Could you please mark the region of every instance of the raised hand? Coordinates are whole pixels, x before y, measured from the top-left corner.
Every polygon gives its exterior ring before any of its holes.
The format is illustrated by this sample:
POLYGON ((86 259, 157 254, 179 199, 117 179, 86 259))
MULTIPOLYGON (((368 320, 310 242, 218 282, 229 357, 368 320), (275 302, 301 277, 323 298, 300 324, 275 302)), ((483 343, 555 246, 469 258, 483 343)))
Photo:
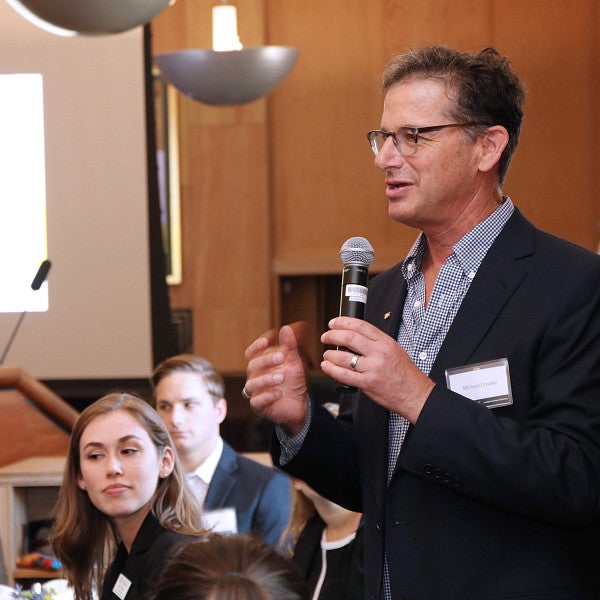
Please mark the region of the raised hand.
POLYGON ((284 427, 293 435, 299 432, 305 422, 307 410, 307 367, 302 348, 302 337, 303 323, 282 326, 278 333, 272 329, 255 340, 245 351, 245 357, 248 362, 247 371, 247 379, 244 389, 253 410, 258 414, 284 427))

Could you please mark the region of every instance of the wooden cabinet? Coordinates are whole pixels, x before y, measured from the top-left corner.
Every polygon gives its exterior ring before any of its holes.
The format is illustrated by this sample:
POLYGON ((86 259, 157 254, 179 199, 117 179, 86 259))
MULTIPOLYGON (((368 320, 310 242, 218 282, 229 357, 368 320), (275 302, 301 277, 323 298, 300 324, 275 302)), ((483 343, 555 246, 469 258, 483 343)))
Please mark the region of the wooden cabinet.
POLYGON ((60 576, 58 572, 33 569, 18 569, 15 564, 18 557, 27 551, 27 527, 30 522, 52 518, 62 480, 65 458, 64 457, 32 457, 0 468, 0 537, 5 570, 8 578, 8 584, 12 586, 16 580, 35 580, 52 579, 60 576))

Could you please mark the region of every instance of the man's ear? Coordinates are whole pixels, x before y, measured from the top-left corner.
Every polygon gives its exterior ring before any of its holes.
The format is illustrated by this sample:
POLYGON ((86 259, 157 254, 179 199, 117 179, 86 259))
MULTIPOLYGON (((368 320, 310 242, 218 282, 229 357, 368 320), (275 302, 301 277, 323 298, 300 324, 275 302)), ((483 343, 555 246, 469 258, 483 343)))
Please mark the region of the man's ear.
POLYGON ((225 398, 220 398, 215 404, 215 408, 219 422, 219 424, 223 422, 227 414, 227 402, 225 398))
POLYGON ((479 169, 483 172, 488 172, 495 168, 498 163, 503 152, 509 140, 509 134, 504 126, 496 125, 490 127, 482 134, 481 143, 481 152, 479 164, 479 169))

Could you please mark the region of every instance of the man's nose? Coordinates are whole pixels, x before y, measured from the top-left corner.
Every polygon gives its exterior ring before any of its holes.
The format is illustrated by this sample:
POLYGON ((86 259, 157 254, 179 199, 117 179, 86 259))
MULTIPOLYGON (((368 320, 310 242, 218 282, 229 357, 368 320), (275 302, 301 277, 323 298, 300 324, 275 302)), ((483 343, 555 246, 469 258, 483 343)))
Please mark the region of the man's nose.
POLYGON ((380 170, 385 171, 390 168, 397 168, 403 164, 404 158, 395 145, 391 136, 388 136, 382 146, 378 153, 374 158, 375 166, 380 170))
POLYGON ((173 424, 179 424, 183 421, 184 413, 184 408, 181 404, 177 403, 173 405, 171 412, 171 420, 173 424))

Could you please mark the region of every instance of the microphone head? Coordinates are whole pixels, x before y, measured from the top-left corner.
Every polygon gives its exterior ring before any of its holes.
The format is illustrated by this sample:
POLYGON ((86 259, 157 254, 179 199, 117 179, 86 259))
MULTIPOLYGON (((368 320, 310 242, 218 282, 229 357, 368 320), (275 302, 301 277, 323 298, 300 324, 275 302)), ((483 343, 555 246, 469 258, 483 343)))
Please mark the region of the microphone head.
POLYGON ((341 259, 344 266, 351 265, 357 265, 364 266, 368 268, 371 264, 374 258, 374 249, 365 237, 352 237, 343 244, 340 250, 341 259))
POLYGON ((46 279, 51 266, 51 261, 46 259, 41 263, 35 276, 31 284, 31 289, 34 290, 39 290, 39 289, 46 279))

